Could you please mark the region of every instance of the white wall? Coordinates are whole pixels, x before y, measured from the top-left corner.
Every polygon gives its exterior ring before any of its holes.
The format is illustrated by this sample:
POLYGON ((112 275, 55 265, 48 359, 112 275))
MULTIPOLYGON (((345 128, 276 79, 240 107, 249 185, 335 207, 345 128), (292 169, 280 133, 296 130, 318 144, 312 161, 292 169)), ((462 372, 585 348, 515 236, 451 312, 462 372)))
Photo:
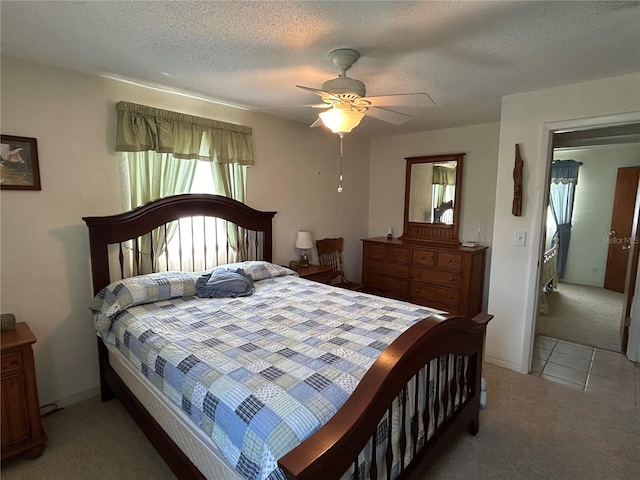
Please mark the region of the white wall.
MULTIPOLYGON (((480 244, 491 247, 493 231, 493 213, 495 206, 495 195, 499 134, 499 123, 493 123, 373 139, 371 145, 371 176, 369 198, 369 237, 386 235, 389 227, 393 228, 394 236, 399 236, 403 233, 406 157, 454 153, 464 153, 461 213, 461 223, 459 229, 460 241, 477 240, 480 225, 480 244)), ((488 248, 485 278, 484 306, 487 305, 490 269, 489 270, 492 248, 488 248)))
POLYGON ((489 312, 495 315, 488 328, 486 346, 486 357, 488 361, 525 373, 528 371, 537 291, 537 265, 541 249, 541 239, 543 208, 548 190, 547 179, 549 148, 549 130, 567 126, 601 122, 605 124, 613 121, 612 116, 640 112, 640 73, 504 97, 502 103, 499 153, 489 300, 489 312), (523 215, 517 218, 511 215, 513 188, 512 174, 515 144, 520 144, 524 161, 523 200, 523 215), (527 243, 524 247, 512 245, 516 231, 528 231, 527 243), (586 120, 592 117, 603 117, 599 120, 586 120))
POLYGON ((608 243, 616 182, 618 168, 640 165, 640 145, 632 144, 554 151, 554 160, 574 159, 583 163, 579 171, 579 177, 575 195, 571 239, 563 281, 570 283, 603 287, 606 269, 606 263, 608 252, 608 243))
POLYGON ((121 211, 117 155, 112 148, 115 137, 115 102, 123 100, 244 125, 252 127, 256 164, 248 172, 248 204, 255 208, 278 211, 275 222, 274 261, 285 264, 297 255, 294 246, 296 230, 310 229, 315 237, 343 235, 346 243, 347 272, 357 279, 360 274, 361 238, 367 235, 369 172, 369 142, 353 134, 345 137, 344 193, 336 192, 339 169, 338 137, 323 130, 198 100, 110 80, 39 65, 4 56, 2 60, 1 120, 3 134, 37 138, 42 191, 2 191, 0 195, 1 255, 0 291, 2 312, 13 312, 20 321, 27 321, 38 339, 34 347, 41 404, 52 402, 71 403, 97 392, 98 378, 96 342, 88 306, 92 296, 87 229, 80 217, 111 214, 121 211))

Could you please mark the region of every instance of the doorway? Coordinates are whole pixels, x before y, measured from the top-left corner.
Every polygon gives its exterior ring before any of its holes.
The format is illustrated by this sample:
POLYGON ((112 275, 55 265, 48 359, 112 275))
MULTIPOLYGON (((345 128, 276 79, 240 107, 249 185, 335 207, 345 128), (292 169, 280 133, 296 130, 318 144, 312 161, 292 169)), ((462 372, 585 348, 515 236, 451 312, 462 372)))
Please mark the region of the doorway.
MULTIPOLYGON (((564 275, 556 284, 556 288, 548 288, 544 294, 548 312, 536 315, 535 334, 541 335, 617 352, 622 352, 621 327, 625 305, 625 294, 606 288, 607 266, 611 244, 611 221, 620 206, 613 207, 618 169, 640 166, 640 143, 636 137, 640 129, 639 123, 616 129, 608 128, 597 128, 553 135, 553 160, 562 160, 572 159, 582 163, 576 188, 571 237, 564 275)), ((556 229, 552 213, 548 211, 542 238, 546 238, 545 251, 551 248, 551 242, 556 229)), ((633 220, 633 207, 636 195, 634 189, 633 198, 627 200, 633 206, 629 220, 633 220)), ((630 237, 631 227, 629 223, 626 238, 630 237)), ((622 282, 624 286, 625 276, 622 272, 622 282)), ((609 268, 609 284, 612 275, 609 268)))

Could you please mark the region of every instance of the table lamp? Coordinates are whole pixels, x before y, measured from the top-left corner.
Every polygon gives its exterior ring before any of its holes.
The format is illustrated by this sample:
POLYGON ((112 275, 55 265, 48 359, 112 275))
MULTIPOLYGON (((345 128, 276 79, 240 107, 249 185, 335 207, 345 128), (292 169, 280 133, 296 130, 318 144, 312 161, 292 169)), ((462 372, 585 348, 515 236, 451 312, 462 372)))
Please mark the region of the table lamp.
POLYGON ((309 255, 308 250, 313 248, 313 244, 311 235, 309 231, 298 231, 295 245, 300 251, 299 267, 309 267, 309 255))

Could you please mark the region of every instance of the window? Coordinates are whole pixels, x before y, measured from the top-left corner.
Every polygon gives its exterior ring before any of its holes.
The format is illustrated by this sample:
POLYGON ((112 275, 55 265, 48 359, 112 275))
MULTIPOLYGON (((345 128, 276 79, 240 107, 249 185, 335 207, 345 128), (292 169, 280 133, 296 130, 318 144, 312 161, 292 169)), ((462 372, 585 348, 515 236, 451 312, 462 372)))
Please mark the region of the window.
MULTIPOLYGON (((215 266, 245 259, 243 233, 225 221, 202 217, 194 217, 180 220, 157 229, 150 235, 140 238, 137 248, 133 243, 129 246, 132 258, 129 264, 133 272, 140 273, 171 270, 204 270, 215 266), (133 261, 137 251, 139 262, 133 261)), ((160 198, 183 193, 203 193, 224 195, 226 189, 244 200, 245 190, 246 166, 235 164, 217 164, 207 161, 177 159, 170 154, 159 154, 155 152, 128 152, 121 161, 124 201, 129 209, 143 204, 143 198, 160 198)))
MULTIPOLYGON (((153 200, 177 194, 203 191, 227 196, 241 202, 245 201, 245 179, 247 166, 253 164, 253 152, 251 138, 251 128, 243 126, 127 102, 118 102, 116 106, 117 118, 115 151, 126 152, 121 162, 123 203, 126 211, 153 200)), ((166 269, 173 268, 170 258, 174 235, 188 235, 192 246, 197 241, 208 243, 206 235, 225 238, 227 262, 244 258, 244 233, 226 225, 207 225, 207 221, 194 219, 189 225, 180 225, 176 222, 156 229, 153 233, 137 240, 130 264, 135 274, 156 271, 161 268, 163 255, 166 269), (202 230, 195 226, 200 223, 202 230)), ((198 259, 192 258, 195 247, 190 252, 178 247, 178 266, 189 260, 208 265, 208 258, 198 259)), ((215 248, 212 254, 219 258, 219 249, 215 248)))

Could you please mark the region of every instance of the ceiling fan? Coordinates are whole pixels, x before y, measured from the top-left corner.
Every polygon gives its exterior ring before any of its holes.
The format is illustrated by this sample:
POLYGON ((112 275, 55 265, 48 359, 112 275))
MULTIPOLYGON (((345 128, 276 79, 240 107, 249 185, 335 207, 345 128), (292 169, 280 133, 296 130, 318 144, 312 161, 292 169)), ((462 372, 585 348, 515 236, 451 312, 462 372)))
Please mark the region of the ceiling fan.
POLYGON ((366 97, 366 87, 362 81, 348 77, 346 72, 350 69, 360 56, 359 52, 345 48, 332 51, 329 55, 330 62, 340 71, 338 77, 324 82, 320 89, 298 85, 297 87, 318 95, 322 98, 323 103, 310 107, 326 109, 310 127, 315 127, 323 124, 341 136, 349 132, 358 125, 364 116, 369 116, 390 123, 399 125, 413 118, 411 115, 394 110, 393 107, 428 107, 435 104, 428 94, 422 93, 397 94, 366 97))

